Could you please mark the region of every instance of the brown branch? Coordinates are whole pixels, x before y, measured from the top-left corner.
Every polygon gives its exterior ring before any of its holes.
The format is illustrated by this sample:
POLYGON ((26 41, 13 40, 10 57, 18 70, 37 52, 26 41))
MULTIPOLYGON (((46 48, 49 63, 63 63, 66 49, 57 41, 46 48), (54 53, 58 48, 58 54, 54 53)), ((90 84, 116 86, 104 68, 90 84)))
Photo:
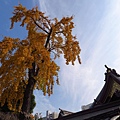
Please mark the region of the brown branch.
POLYGON ((51 48, 47 50, 49 51, 50 52, 56 48, 51 48))
POLYGON ((39 71, 39 67, 37 67, 36 72, 35 71, 34 76, 37 76, 39 71))
POLYGON ((60 32, 55 32, 56 34, 61 33, 63 33, 63 31, 58 31, 60 32))
POLYGON ((46 49, 49 42, 51 33, 52 33, 52 28, 51 28, 49 33, 48 34, 48 35, 46 42, 45 47, 46 49))
POLYGON ((53 26, 55 27, 59 24, 61 24, 61 21, 58 22, 58 23, 53 26))
POLYGON ((49 26, 51 27, 50 21, 46 18, 47 17, 42 16, 41 17, 46 20, 49 26))
POLYGON ((41 29, 48 34, 50 34, 38 24, 37 23, 34 19, 34 18, 31 17, 31 18, 34 22, 36 26, 37 26, 41 29))
MULTIPOLYGON (((36 26, 37 26, 41 29, 46 33, 48 34, 48 36, 45 44, 45 48, 47 48, 48 42, 49 44, 51 33, 52 33, 52 29, 51 27, 50 32, 48 32, 44 29, 38 24, 37 23, 34 19, 34 18, 31 17, 31 18, 34 22, 36 26)), ((36 76, 37 76, 39 71, 39 67, 38 66, 35 72, 35 63, 33 63, 33 69, 32 69, 35 77, 36 76)), ((42 64, 44 61, 45 60, 42 60, 42 64)), ((48 21, 47 20, 47 22, 48 22, 48 21)))

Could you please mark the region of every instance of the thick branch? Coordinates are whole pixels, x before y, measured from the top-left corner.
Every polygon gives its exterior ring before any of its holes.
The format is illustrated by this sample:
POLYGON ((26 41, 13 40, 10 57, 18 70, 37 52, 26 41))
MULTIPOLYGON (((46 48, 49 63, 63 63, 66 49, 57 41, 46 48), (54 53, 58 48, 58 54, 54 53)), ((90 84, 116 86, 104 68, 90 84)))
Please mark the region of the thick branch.
POLYGON ((39 71, 39 67, 37 67, 36 72, 35 71, 34 76, 37 76, 39 71))
POLYGON ((48 34, 48 35, 46 42, 45 47, 46 49, 49 42, 51 33, 52 33, 52 28, 51 28, 49 33, 48 34))
POLYGON ((32 67, 32 73, 31 73, 34 77, 35 71, 35 62, 33 62, 32 65, 33 69, 32 67))

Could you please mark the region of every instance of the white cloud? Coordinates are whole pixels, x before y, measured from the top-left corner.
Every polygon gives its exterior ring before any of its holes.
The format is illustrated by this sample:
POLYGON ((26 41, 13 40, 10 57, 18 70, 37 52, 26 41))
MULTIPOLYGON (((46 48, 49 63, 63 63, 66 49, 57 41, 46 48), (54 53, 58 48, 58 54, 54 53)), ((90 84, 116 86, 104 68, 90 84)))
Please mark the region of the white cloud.
POLYGON ((48 110, 53 111, 51 112, 56 111, 56 108, 50 103, 52 102, 50 102, 48 97, 43 95, 42 93, 41 95, 41 92, 37 90, 34 91, 35 96, 35 100, 37 104, 36 105, 35 110, 34 108, 34 113, 33 114, 37 113, 41 113, 42 111, 42 115, 45 116, 45 112, 48 110))
POLYGON ((100 91, 104 83, 104 74, 105 70, 104 65, 106 64, 110 67, 114 67, 114 65, 116 69, 120 68, 120 67, 117 66, 120 64, 119 50, 120 46, 120 23, 119 25, 120 18, 120 14, 115 12, 120 10, 119 1, 117 5, 117 3, 111 3, 110 5, 106 11, 103 17, 96 26, 95 30, 99 31, 95 37, 95 34, 91 32, 93 31, 88 31, 92 34, 88 36, 87 35, 86 40, 84 45, 83 47, 81 43, 82 48, 82 52, 81 57, 86 58, 82 63, 82 65, 75 64, 77 65, 73 66, 67 66, 67 67, 64 65, 65 61, 61 59, 60 61, 61 70, 60 74, 62 90, 64 91, 64 96, 67 96, 72 99, 73 103, 73 107, 77 106, 74 104, 86 104, 93 101, 94 99, 100 91), (109 9, 110 6, 111 9, 109 9), (88 48, 90 49, 85 49, 88 48))
POLYGON ((47 16, 49 14, 49 10, 47 8, 48 4, 46 0, 38 0, 39 2, 40 10, 43 10, 41 11, 47 13, 47 16))
MULTIPOLYGON (((77 61, 74 66, 71 65, 67 66, 65 65, 65 61, 62 57, 58 62, 61 68, 60 73, 60 80, 61 85, 59 89, 58 87, 60 93, 62 93, 63 99, 67 99, 68 98, 70 103, 67 104, 69 105, 64 105, 65 108, 69 110, 79 110, 81 105, 86 104, 93 101, 97 96, 101 89, 104 83, 104 74, 105 70, 104 65, 106 64, 110 67, 120 70, 120 56, 119 52, 120 44, 120 12, 120 2, 119 0, 113 1, 108 0, 106 5, 105 6, 104 13, 102 13, 98 20, 98 14, 101 14, 100 13, 99 9, 97 12, 97 8, 98 4, 93 4, 95 5, 89 8, 87 7, 91 6, 85 3, 83 8, 82 10, 79 6, 83 7, 81 6, 83 5, 78 5, 82 2, 76 2, 75 2, 74 6, 77 6, 75 10, 79 10, 77 8, 81 9, 79 11, 73 11, 72 7, 71 7, 68 12, 68 8, 71 6, 67 6, 66 2, 65 2, 61 0, 61 4, 59 0, 59 5, 54 6, 56 2, 54 1, 51 3, 46 0, 40 0, 40 6, 41 10, 45 11, 48 15, 59 17, 67 15, 71 13, 75 13, 75 23, 76 27, 74 31, 75 35, 76 33, 79 41, 80 39, 80 44, 82 49, 81 56, 82 61, 82 65, 79 65, 77 61), (55 8, 59 6, 60 6, 61 11, 55 8), (86 15, 86 11, 87 9, 87 13, 86 15), (62 8, 67 7, 64 9, 62 8), (95 9, 92 8, 95 7, 95 9), (89 12, 90 9, 90 14, 89 12)), ((54 98, 61 97, 61 94, 57 93, 59 94, 55 94, 54 98)), ((52 105, 53 109, 55 108, 52 105)))
POLYGON ((105 77, 102 75, 100 75, 100 72, 96 71, 96 64, 94 65, 89 63, 89 62, 83 65, 79 65, 76 61, 76 65, 74 66, 68 65, 70 66, 65 66, 64 63, 64 59, 62 63, 61 61, 61 70, 60 74, 61 84, 62 90, 64 94, 62 95, 67 96, 71 99, 72 103, 70 103, 73 108, 70 109, 75 109, 76 103, 78 107, 79 106, 77 109, 80 109, 81 104, 86 104, 93 101, 94 100, 93 98, 97 95, 100 88, 101 88, 103 81, 103 79, 102 79, 99 81, 98 81, 99 79, 105 77), (101 83, 101 86, 100 85, 101 83))

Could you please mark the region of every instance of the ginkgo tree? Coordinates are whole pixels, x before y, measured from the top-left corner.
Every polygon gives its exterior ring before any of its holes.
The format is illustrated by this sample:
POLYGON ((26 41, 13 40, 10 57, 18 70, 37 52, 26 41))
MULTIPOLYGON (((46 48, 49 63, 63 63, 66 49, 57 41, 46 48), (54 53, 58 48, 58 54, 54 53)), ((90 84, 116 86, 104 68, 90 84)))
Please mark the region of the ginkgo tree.
POLYGON ((2 41, 0 43, 0 101, 1 105, 4 105, 6 101, 10 110, 19 111, 20 113, 20 111, 28 113, 30 112, 30 108, 31 96, 33 94, 33 90, 35 89, 42 90, 45 96, 46 94, 51 95, 53 92, 53 88, 55 80, 59 85, 58 74, 60 68, 55 61, 58 58, 63 54, 64 57, 67 65, 71 62, 73 66, 76 59, 78 59, 79 63, 81 63, 79 54, 81 50, 79 46, 79 42, 77 41, 75 36, 72 35, 72 29, 74 28, 73 17, 64 17, 60 20, 56 19, 58 18, 51 19, 44 14, 44 13, 39 11, 37 7, 34 8, 30 10, 27 9, 20 4, 19 5, 14 7, 14 10, 13 15, 11 18, 11 30, 14 26, 14 23, 18 23, 19 22, 21 27, 25 27, 27 31, 27 36, 25 39, 21 40, 18 38, 4 37, 2 41), (17 105, 19 101, 19 108, 17 105))

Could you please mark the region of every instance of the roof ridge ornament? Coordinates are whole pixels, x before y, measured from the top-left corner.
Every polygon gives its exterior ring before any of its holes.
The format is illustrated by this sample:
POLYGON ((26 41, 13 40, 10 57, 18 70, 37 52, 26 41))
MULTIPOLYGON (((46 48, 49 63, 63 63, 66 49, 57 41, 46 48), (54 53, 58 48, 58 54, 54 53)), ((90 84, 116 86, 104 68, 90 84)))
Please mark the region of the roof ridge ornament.
POLYGON ((107 73, 111 73, 110 72, 117 76, 118 77, 120 77, 120 75, 115 71, 117 70, 109 68, 106 64, 105 66, 107 69, 107 73))
POLYGON ((111 72, 112 71, 111 68, 110 68, 106 65, 105 64, 105 68, 107 68, 107 73, 111 72))

